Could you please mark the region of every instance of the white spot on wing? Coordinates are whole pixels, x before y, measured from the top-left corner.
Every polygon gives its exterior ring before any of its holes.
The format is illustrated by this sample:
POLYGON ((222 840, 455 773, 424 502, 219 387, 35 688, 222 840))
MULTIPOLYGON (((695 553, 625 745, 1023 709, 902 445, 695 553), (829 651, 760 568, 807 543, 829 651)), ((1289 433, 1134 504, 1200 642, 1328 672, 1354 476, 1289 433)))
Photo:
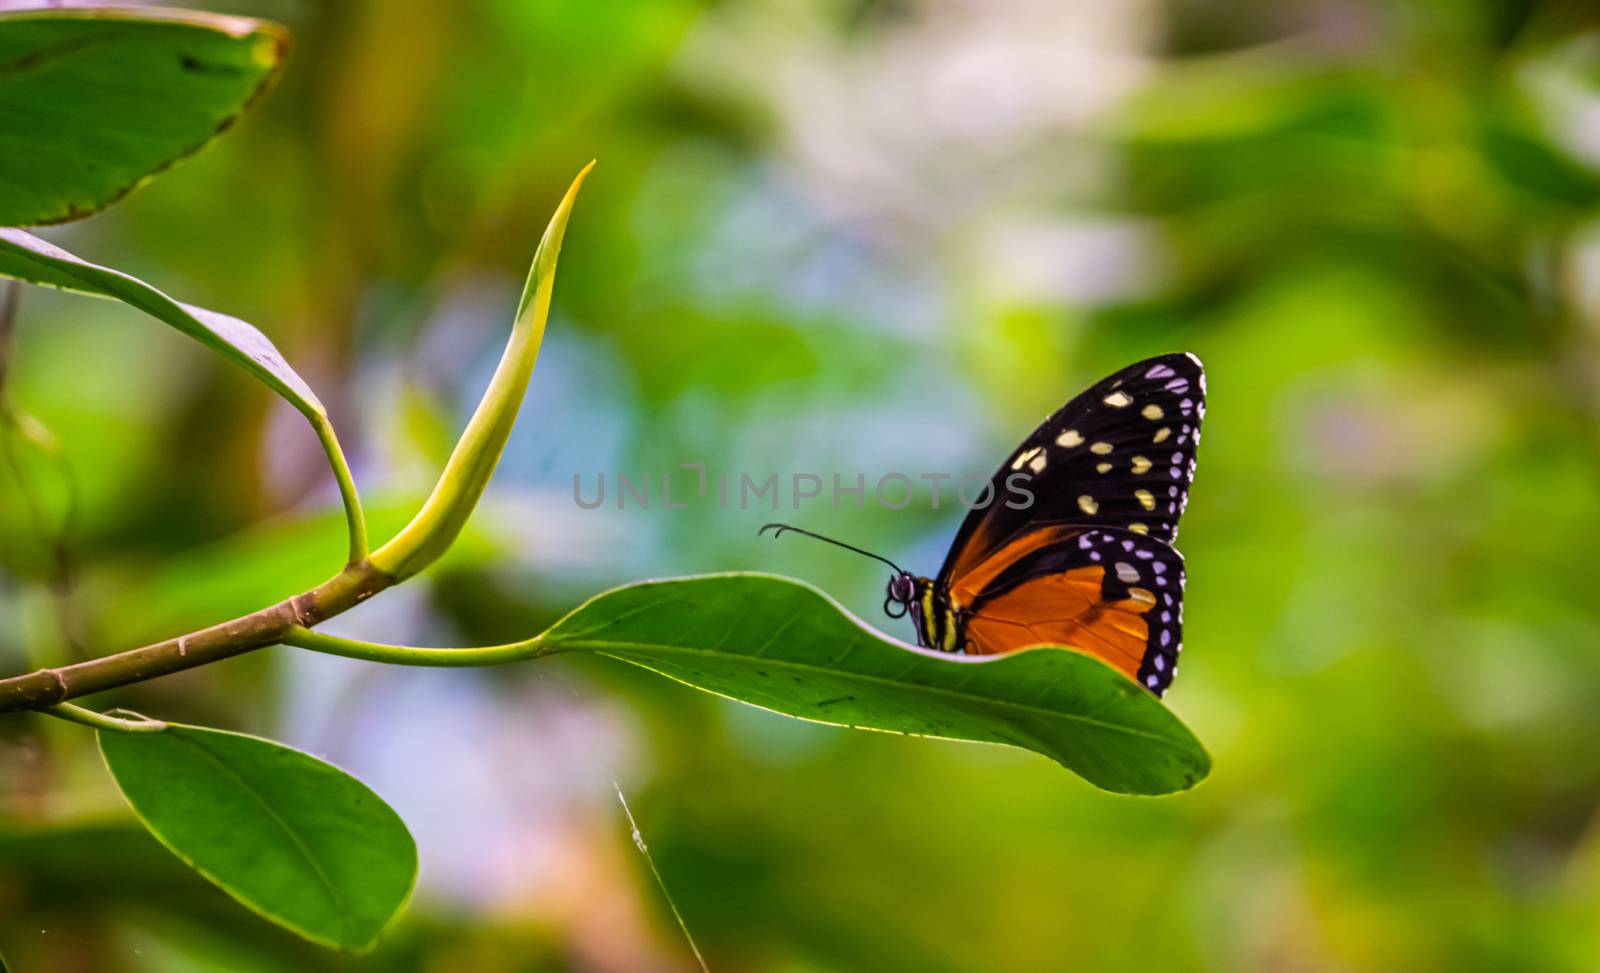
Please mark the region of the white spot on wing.
POLYGON ((1018 455, 1011 465, 1012 470, 1019 470, 1025 465, 1031 462, 1035 457, 1040 455, 1043 451, 1042 447, 1033 447, 1018 455))

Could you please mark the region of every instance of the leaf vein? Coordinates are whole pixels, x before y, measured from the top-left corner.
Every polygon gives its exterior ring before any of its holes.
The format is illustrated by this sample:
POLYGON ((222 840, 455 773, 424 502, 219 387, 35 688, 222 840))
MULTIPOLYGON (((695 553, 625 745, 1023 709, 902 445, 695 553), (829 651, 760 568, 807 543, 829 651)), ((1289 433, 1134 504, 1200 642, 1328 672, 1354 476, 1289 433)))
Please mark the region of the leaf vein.
POLYGON ((336 887, 299 836, 290 826, 281 814, 259 790, 201 742, 186 735, 180 735, 177 739, 191 746, 212 762, 225 774, 236 782, 262 809, 270 820, 279 827, 302 857, 328 893, 343 920, 345 911, 345 902, 336 887))

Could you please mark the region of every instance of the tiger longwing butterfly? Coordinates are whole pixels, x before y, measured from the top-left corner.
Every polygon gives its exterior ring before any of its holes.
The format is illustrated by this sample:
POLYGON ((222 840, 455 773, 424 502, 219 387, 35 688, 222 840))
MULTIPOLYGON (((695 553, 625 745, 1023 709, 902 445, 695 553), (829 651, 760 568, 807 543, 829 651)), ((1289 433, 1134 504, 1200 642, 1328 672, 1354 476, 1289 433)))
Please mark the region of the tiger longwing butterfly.
POLYGON ((1062 645, 1099 657, 1160 697, 1174 679, 1181 645, 1184 562, 1173 544, 1193 476, 1205 395, 1204 367, 1192 353, 1174 353, 1143 360, 1108 376, 1049 416, 1001 466, 989 483, 986 505, 970 509, 936 578, 917 577, 875 554, 785 524, 763 527, 806 534, 884 561, 896 571, 888 584, 885 611, 896 619, 910 613, 921 647, 988 656, 1043 644, 1062 645), (999 499, 1018 474, 1024 474, 1033 503, 1012 505, 999 499))

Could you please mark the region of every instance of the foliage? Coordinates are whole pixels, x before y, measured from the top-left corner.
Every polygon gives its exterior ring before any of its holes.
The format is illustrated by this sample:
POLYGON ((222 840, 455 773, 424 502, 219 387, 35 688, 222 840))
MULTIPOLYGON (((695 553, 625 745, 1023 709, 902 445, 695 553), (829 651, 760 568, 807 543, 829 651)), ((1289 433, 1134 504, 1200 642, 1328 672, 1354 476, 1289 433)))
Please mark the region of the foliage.
MULTIPOLYGON (((536 253, 500 364, 429 498, 411 523, 369 556, 365 519, 347 462, 322 402, 264 334, 241 320, 178 302, 130 275, 85 261, 19 229, 0 229, 0 276, 123 302, 175 328, 237 364, 312 421, 340 487, 349 527, 349 562, 331 580, 309 591, 226 622, 135 649, 0 680, 0 711, 38 711, 97 729, 104 761, 139 820, 183 861, 252 910, 313 942, 353 951, 370 950, 409 896, 418 874, 415 843, 398 815, 361 782, 320 759, 262 738, 85 709, 69 700, 188 669, 278 643, 403 664, 491 665, 585 648, 622 659, 707 690, 802 718, 909 734, 1010 744, 1044 753, 1107 790, 1157 795, 1191 787, 1208 771, 1210 761, 1191 734, 1150 695, 1096 659, 1057 649, 965 664, 877 637, 810 587, 773 577, 733 576, 645 584, 602 595, 523 646, 457 650, 413 649, 316 635, 309 628, 418 573, 450 549, 487 486, 511 433, 541 346, 552 298, 557 257, 585 168, 563 198, 536 253)), ((35 163, 11 173, 9 213, 26 223, 81 218, 193 149, 205 118, 218 130, 273 78, 287 42, 280 28, 247 20, 71 9, 0 17, 0 50, 12 53, 6 97, 35 163), (122 88, 139 94, 112 119, 84 110, 119 105, 122 88)))
POLYGON ((176 160, 197 150, 224 128, 274 81, 288 53, 288 34, 275 25, 259 21, 199 14, 130 11, 125 9, 72 9, 4 13, 0 55, 7 79, 0 89, 0 118, 6 118, 6 152, 0 156, 0 226, 58 223, 90 216, 176 160))
POLYGON ((164 725, 150 733, 103 729, 98 737, 105 761, 139 819, 174 853, 247 905, 314 941, 353 950, 370 948, 410 894, 416 875, 416 848, 401 819, 364 785, 339 769, 293 749, 259 738, 182 725, 164 725))
MULTIPOLYGON (((0 719, 0 948, 14 969, 161 970, 664 969, 687 955, 615 800, 620 781, 668 890, 715 970, 1537 970, 1589 971, 1600 952, 1600 769, 1589 756, 1600 725, 1600 618, 1590 580, 1599 466, 1595 444, 1596 14, 1574 3, 850 3, 356 3, 228 5, 286 19, 296 36, 292 71, 222 140, 95 218, 42 233, 54 244, 260 326, 320 395, 337 424, 377 542, 402 530, 434 486, 497 361, 538 236, 574 170, 601 157, 570 232, 539 369, 494 481, 449 552, 403 585, 313 631, 387 642, 500 643, 545 630, 591 593, 646 577, 747 569, 795 574, 875 622, 885 579, 872 563, 754 538, 761 522, 792 519, 929 571, 964 512, 915 473, 988 474, 1004 448, 1086 381, 1148 353, 1190 348, 1209 366, 1210 425, 1180 543, 1190 568, 1183 671, 1167 701, 1216 757, 1206 784, 1172 800, 1113 798, 1030 753, 835 729, 771 715, 581 651, 474 673, 382 668, 275 647, 92 700, 279 739, 351 769, 405 817, 424 862, 417 896, 371 954, 357 958, 304 943, 213 889, 131 822, 85 731, 46 719, 0 719), (717 503, 718 474, 862 471, 868 495, 778 511, 717 503), (652 509, 574 506, 571 474, 652 476, 652 509), (891 470, 913 474, 918 501, 902 511, 873 504, 870 482, 891 470), (689 510, 660 507, 662 472, 689 510)), ((81 661, 224 620, 309 590, 344 560, 349 542, 321 448, 291 408, 212 353, 111 303, 25 289, 2 399, 13 418, 0 467, 0 662, 8 674, 81 661)))
POLYGON ((0 229, 0 275, 44 286, 118 300, 136 308, 196 339, 241 366, 308 417, 326 419, 326 410, 306 382, 294 371, 267 337, 246 322, 200 308, 180 304, 149 285, 111 269, 90 264, 45 241, 16 229, 0 229))
POLYGON ((882 638, 811 587, 781 578, 756 575, 729 575, 644 583, 599 596, 554 626, 538 640, 549 653, 584 649, 621 659, 706 690, 802 719, 914 735, 1008 744, 1042 753, 1107 790, 1136 794, 1164 794, 1191 787, 1209 771, 1209 758, 1188 730, 1150 694, 1092 656, 1056 650, 1032 650, 992 660, 959 660, 928 650, 914 650, 882 638))

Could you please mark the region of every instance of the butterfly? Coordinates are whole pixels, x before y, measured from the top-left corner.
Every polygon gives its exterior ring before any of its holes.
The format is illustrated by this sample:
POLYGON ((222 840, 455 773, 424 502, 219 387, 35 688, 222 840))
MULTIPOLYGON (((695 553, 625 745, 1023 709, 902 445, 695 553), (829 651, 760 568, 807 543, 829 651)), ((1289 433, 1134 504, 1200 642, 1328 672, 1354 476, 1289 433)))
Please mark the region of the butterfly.
POLYGON ((920 646, 953 653, 993 655, 1045 644, 1070 647, 1102 659, 1157 696, 1163 696, 1176 674, 1181 644, 1185 571, 1183 558, 1173 545, 1192 481, 1205 406, 1205 373, 1198 357, 1176 352, 1136 362, 1099 381, 1048 417, 1002 464, 965 519, 936 578, 918 576, 873 553, 790 525, 770 524, 761 530, 794 531, 882 560, 896 571, 888 583, 884 609, 894 619, 910 614, 920 646))

